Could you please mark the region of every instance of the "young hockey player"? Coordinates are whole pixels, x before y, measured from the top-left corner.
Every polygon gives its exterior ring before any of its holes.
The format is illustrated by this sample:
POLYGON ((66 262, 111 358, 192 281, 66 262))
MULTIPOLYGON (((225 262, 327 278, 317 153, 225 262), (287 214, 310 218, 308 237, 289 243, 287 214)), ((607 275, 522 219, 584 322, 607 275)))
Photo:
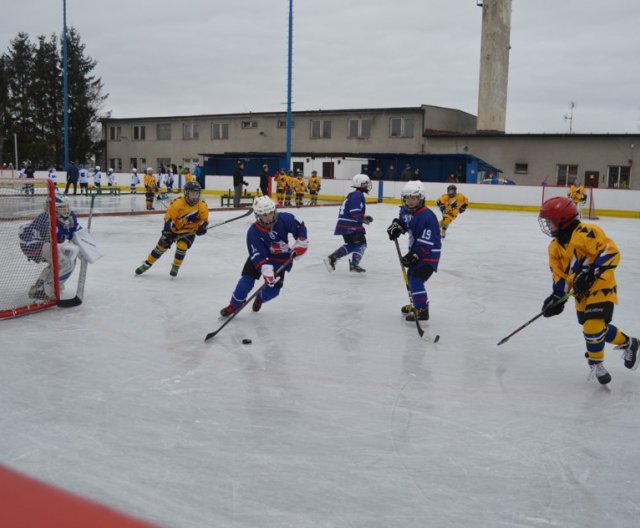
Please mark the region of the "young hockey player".
POLYGON ((277 202, 278 206, 282 207, 284 205, 284 201, 287 183, 286 182, 287 177, 285 171, 281 169, 275 176, 276 186, 276 194, 277 202))
POLYGON ((130 190, 131 194, 136 194, 137 192, 137 186, 140 182, 140 179, 138 174, 137 173, 137 169, 134 167, 132 170, 130 185, 130 190))
MULTIPOLYGON (((36 282, 29 290, 29 298, 41 300, 52 298, 55 296, 51 262, 50 221, 47 213, 49 206, 48 202, 45 206, 47 210, 36 217, 31 223, 24 225, 19 228, 20 247, 29 260, 38 263, 44 262, 48 264, 42 271, 36 282)), ((79 249, 72 241, 74 233, 80 229, 76 214, 71 210, 68 202, 61 196, 56 195, 56 229, 58 248, 58 272, 61 290, 64 286, 64 282, 71 276, 74 269, 79 249)))
POLYGON ((587 197, 584 185, 576 185, 574 182, 570 187, 567 193, 567 198, 568 196, 577 207, 586 202, 587 197))
POLYGON ((409 181, 404 186, 401 192, 403 204, 400 209, 399 217, 393 220, 387 231, 390 240, 397 240, 401 234, 409 233, 409 252, 402 257, 402 265, 406 267, 411 295, 414 305, 406 305, 401 308, 401 313, 406 314, 406 321, 415 321, 414 306, 416 310, 419 320, 429 320, 429 303, 427 291, 424 283, 437 271, 441 250, 441 238, 439 225, 436 215, 425 206, 425 194, 424 187, 421 181, 409 181))
POLYGON ((222 317, 230 316, 244 304, 254 286, 256 280, 263 278, 267 285, 255 298, 252 308, 254 312, 258 312, 264 303, 278 296, 283 286, 286 272, 291 271, 293 262, 286 264, 292 256, 297 260, 305 254, 308 248, 307 231, 305 225, 288 212, 278 212, 275 202, 267 196, 261 196, 254 200, 253 206, 256 222, 249 227, 247 234, 247 246, 249 255, 242 270, 240 278, 231 297, 229 305, 219 311, 222 317), (289 247, 289 234, 295 239, 293 245, 289 247))
POLYGON ((308 184, 308 189, 311 197, 309 205, 317 205, 318 195, 321 188, 321 178, 318 176, 317 171, 313 170, 309 179, 308 184))
POLYGON ((620 260, 620 254, 614 241, 597 225, 583 223, 579 220, 577 208, 570 198, 554 197, 544 202, 539 213, 539 223, 543 232, 553 238, 548 248, 549 262, 553 277, 552 294, 543 302, 544 317, 556 316, 563 311, 566 300, 561 300, 569 292, 573 292, 578 321, 582 328, 586 346, 586 356, 590 369, 589 379, 596 379, 603 385, 611 382, 611 376, 603 364, 605 343, 615 344, 623 353, 624 364, 626 368, 635 370, 638 365, 639 342, 637 338, 629 337, 612 324, 614 305, 618 303, 615 270, 620 260))
POLYGON ((440 222, 441 234, 441 238, 445 238, 446 231, 450 224, 457 218, 458 214, 464 213, 469 203, 468 198, 462 194, 457 192, 457 188, 454 184, 447 187, 447 193, 441 196, 436 202, 442 214, 442 218, 440 222))
POLYGON ((295 194, 296 207, 300 208, 303 204, 304 195, 307 185, 304 179, 303 173, 300 171, 298 171, 296 179, 292 183, 293 190, 295 194))
POLYGON ((101 188, 102 176, 101 167, 96 165, 93 176, 94 181, 94 185, 96 189, 97 194, 101 194, 102 193, 101 188))
POLYGON ((145 188, 145 194, 146 210, 156 210, 153 206, 153 202, 155 195, 159 192, 158 185, 156 177, 152 168, 146 168, 146 173, 143 179, 143 184, 145 188))
POLYGON ((366 237, 366 231, 363 224, 367 225, 373 221, 372 217, 365 214, 366 210, 366 203, 365 196, 371 189, 371 182, 368 176, 363 174, 358 174, 353 177, 352 187, 356 189, 348 194, 340 208, 338 220, 333 235, 342 235, 344 244, 324 259, 325 264, 330 272, 334 271, 337 260, 352 253, 349 265, 350 272, 362 273, 367 271, 359 265, 362 259, 367 246, 366 237))
POLYGON ((107 184, 108 188, 111 193, 114 193, 116 188, 116 176, 113 168, 109 168, 107 174, 107 184))
POLYGON ((80 194, 88 195, 89 175, 89 171, 84 165, 80 165, 79 170, 79 178, 78 180, 80 188, 80 194))
POLYGON ((164 217, 164 224, 161 236, 156 246, 141 265, 135 271, 137 276, 147 271, 176 241, 176 249, 170 273, 171 277, 176 277, 188 250, 194 242, 196 235, 200 236, 206 234, 208 222, 208 209, 206 203, 200 199, 200 185, 196 182, 188 182, 184 188, 184 194, 175 199, 168 207, 164 217))

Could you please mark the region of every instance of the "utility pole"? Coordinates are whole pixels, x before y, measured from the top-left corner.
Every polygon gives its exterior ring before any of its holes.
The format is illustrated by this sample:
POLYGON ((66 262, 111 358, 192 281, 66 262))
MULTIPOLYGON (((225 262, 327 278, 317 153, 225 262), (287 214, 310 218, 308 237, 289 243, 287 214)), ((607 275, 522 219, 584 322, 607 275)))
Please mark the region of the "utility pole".
POLYGON ((292 40, 293 24, 292 22, 293 0, 289 0, 288 43, 288 71, 287 94, 287 106, 286 129, 286 165, 285 170, 291 170, 292 128, 292 48, 292 40))
POLYGON ((572 127, 573 115, 573 111, 576 105, 575 102, 570 102, 569 106, 570 108, 570 112, 567 116, 567 114, 564 115, 564 120, 569 122, 569 134, 573 133, 572 127))
POLYGON ((69 164, 69 153, 68 110, 68 67, 67 44, 66 4, 66 0, 63 0, 63 123, 64 145, 64 171, 68 170, 69 164))

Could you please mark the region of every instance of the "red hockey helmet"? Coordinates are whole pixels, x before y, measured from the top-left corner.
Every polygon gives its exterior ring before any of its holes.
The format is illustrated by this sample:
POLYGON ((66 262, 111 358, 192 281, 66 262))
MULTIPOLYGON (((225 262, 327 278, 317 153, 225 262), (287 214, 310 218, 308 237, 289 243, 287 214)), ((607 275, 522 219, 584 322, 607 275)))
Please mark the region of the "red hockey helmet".
POLYGON ((578 212, 576 206, 571 199, 564 197, 553 197, 543 203, 540 211, 538 220, 542 231, 549 236, 556 237, 559 231, 569 226, 574 220, 578 218, 578 212))

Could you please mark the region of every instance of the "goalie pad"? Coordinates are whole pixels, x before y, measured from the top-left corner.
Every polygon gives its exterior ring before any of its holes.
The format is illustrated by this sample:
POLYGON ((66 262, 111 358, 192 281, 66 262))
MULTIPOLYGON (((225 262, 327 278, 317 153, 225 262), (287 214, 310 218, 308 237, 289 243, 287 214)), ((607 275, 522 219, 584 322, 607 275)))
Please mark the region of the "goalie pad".
POLYGON ((77 246, 83 259, 89 263, 93 263, 100 259, 104 254, 99 250, 95 241, 88 231, 82 228, 81 228, 74 233, 72 240, 77 246))

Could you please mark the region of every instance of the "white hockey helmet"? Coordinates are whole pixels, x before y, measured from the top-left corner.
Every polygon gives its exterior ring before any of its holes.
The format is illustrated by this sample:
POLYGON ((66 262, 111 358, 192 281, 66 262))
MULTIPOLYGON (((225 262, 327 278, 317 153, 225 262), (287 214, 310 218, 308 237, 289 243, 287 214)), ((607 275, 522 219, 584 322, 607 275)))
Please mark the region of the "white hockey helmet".
POLYGON ((137 173, 137 168, 134 167, 132 170, 133 173, 137 173))
POLYGON ((101 167, 100 166, 96 166, 95 169, 96 171, 100 171, 101 169, 101 167))
POLYGON ((371 189, 372 185, 370 179, 367 175, 363 174, 358 174, 353 177, 353 182, 352 187, 359 189, 367 194, 371 189))
POLYGON ((59 194, 55 194, 55 199, 56 217, 62 220, 68 219, 70 215, 70 206, 68 202, 65 197, 59 194))
POLYGON ((401 191, 401 195, 404 205, 408 207, 406 203, 406 198, 411 197, 418 197, 419 201, 418 206, 409 208, 410 210, 414 210, 424 206, 425 198, 425 192, 424 187, 422 182, 418 180, 409 180, 403 187, 401 191))
POLYGON ((154 169, 149 167, 145 169, 147 174, 152 174, 154 173, 154 169))
POLYGON ((269 196, 260 196, 255 198, 253 205, 254 212, 257 222, 261 225, 269 229, 270 229, 275 225, 277 218, 277 208, 275 203, 269 196), (273 218, 262 218, 271 214, 273 218))

